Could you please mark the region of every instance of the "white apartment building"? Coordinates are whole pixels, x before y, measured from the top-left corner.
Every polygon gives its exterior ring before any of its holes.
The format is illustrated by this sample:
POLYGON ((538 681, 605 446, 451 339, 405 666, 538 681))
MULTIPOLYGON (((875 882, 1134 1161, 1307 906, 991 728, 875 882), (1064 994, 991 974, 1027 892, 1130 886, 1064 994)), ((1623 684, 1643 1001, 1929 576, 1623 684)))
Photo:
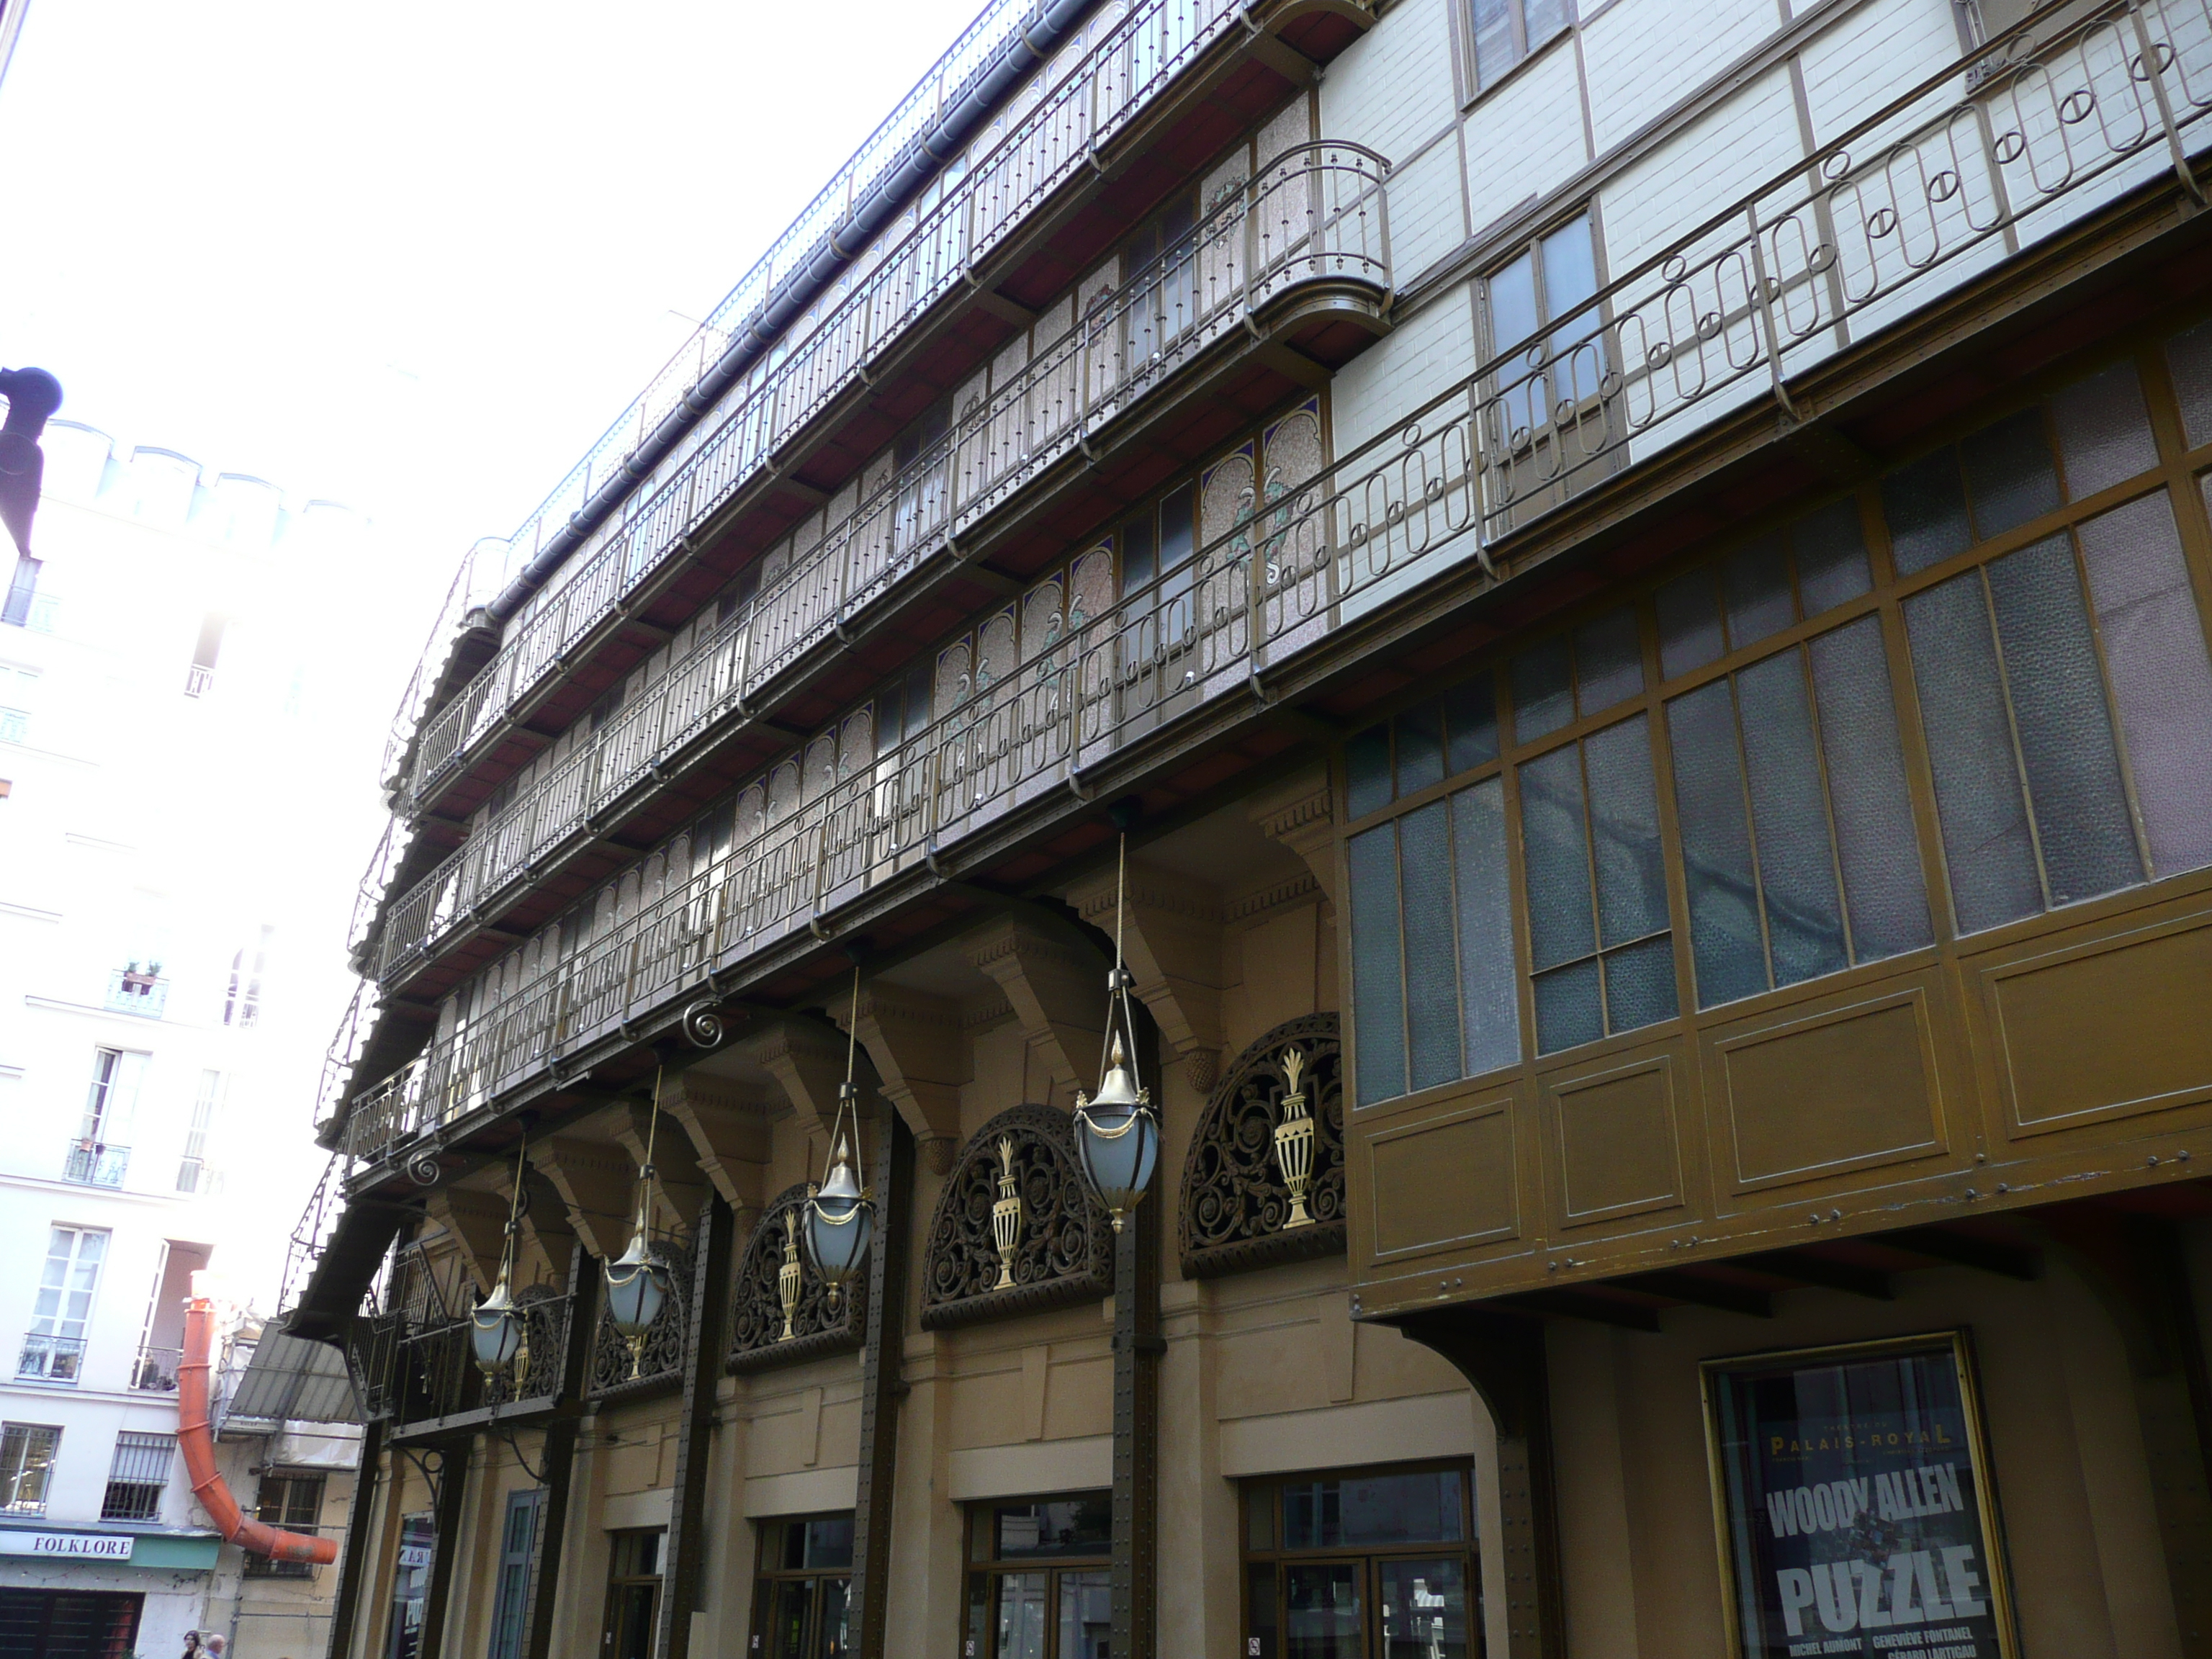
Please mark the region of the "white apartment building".
MULTIPOLYGON (((296 1159, 264 1152, 270 1113, 293 1114, 315 1062, 310 1036, 329 1014, 286 957, 310 919, 282 852, 328 834, 328 817, 271 822, 254 811, 253 765, 312 771, 317 739, 301 643, 278 623, 317 570, 351 556, 363 533, 358 514, 152 447, 124 448, 90 427, 58 421, 47 428, 46 489, 30 558, 17 561, 0 629, 0 1650, 38 1655, 175 1654, 190 1628, 230 1630, 257 1595, 193 1499, 178 1453, 178 1370, 185 1299, 198 1273, 236 1311, 275 1291, 274 1264, 302 1174, 296 1159)), ((307 1527, 348 1495, 325 1445, 286 1449, 284 1424, 266 1424, 223 1455, 241 1503, 307 1527)), ((314 1588, 276 1583, 266 1593, 296 1601, 314 1588)))

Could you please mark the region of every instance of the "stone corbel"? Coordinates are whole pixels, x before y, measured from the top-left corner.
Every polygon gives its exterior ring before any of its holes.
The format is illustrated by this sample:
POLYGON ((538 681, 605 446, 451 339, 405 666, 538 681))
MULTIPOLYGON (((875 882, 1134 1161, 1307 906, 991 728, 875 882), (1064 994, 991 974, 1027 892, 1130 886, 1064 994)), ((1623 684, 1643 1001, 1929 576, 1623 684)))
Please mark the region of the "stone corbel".
POLYGON ((726 1079, 694 1072, 678 1074, 663 1084, 662 1109, 687 1136, 698 1170, 731 1207, 736 1218, 737 1238, 745 1237, 766 1206, 766 1170, 773 1152, 767 1103, 759 1091, 726 1079))
MULTIPOLYGON (((960 1089, 970 1073, 957 1003, 897 986, 865 985, 859 1004, 858 1036, 880 1079, 880 1091, 916 1136, 919 1152, 934 1174, 947 1173, 960 1138, 960 1089)), ((840 1010, 832 1006, 832 1017, 843 1020, 840 1010)))
POLYGON ((489 1292, 496 1279, 504 1246, 504 1231, 509 1208, 506 1199, 490 1193, 444 1185, 431 1191, 426 1203, 429 1215, 445 1227, 481 1294, 489 1292))
MULTIPOLYGON (((1145 1003, 1192 1085, 1202 1094, 1213 1086, 1224 1041, 1220 1012, 1221 901, 1218 891, 1204 883, 1141 861, 1129 865, 1122 947, 1137 996, 1145 1003)), ((1110 935, 1114 929, 1117 885, 1115 872, 1109 870, 1073 889, 1069 896, 1083 919, 1110 935)))
POLYGON ((1261 794, 1250 807, 1250 819, 1269 837, 1304 860, 1332 908, 1341 916, 1343 907, 1339 888, 1335 824, 1334 821, 1332 790, 1325 768, 1303 772, 1275 789, 1261 794))
POLYGON ((1106 1005, 1107 962, 1092 950, 1045 935, 1015 920, 999 922, 970 939, 969 955, 973 965, 1000 987, 1019 1021, 1030 1050, 1046 1066, 1059 1105, 1072 1107, 1076 1091, 1095 1088, 1106 1005))
POLYGON ((569 1225, 591 1254, 605 1261, 618 1257, 628 1246, 634 1214, 636 1164, 620 1146, 573 1137, 558 1137, 531 1146, 530 1162, 550 1181, 565 1208, 569 1225))
POLYGON ((847 1040, 833 1027, 818 1020, 782 1018, 748 1035, 732 1046, 736 1052, 769 1072, 805 1128, 828 1135, 835 1121, 839 1085, 846 1076, 847 1040))
MULTIPOLYGON (((568 1273, 576 1237, 563 1197, 544 1174, 532 1168, 526 1173, 514 1285, 519 1288, 525 1285, 563 1281, 568 1273)), ((512 1201, 514 1175, 511 1164, 500 1169, 495 1176, 501 1206, 512 1201)))

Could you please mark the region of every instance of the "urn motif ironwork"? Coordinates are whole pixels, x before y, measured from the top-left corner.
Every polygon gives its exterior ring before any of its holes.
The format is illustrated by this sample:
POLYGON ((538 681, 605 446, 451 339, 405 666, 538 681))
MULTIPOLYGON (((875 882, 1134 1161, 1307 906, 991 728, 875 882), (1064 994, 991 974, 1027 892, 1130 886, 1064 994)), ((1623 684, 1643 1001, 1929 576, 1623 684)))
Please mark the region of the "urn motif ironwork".
MULTIPOLYGON (((793 1322, 799 1302, 803 1269, 799 1257, 799 1216, 796 1212, 787 1219, 781 1264, 778 1272, 778 1292, 784 1319, 778 1341, 792 1340, 795 1334, 793 1322)), ((810 1185, 809 1198, 814 1189, 810 1185)))
POLYGON ((1015 1145, 1012 1136, 1001 1134, 996 1143, 1001 1169, 998 1177, 998 1196, 992 1207, 992 1233, 1000 1260, 999 1273, 993 1289, 1004 1290, 1014 1285, 1013 1265, 1021 1235, 1024 1208, 1014 1171, 1015 1145))
POLYGON ((1283 1050, 1281 1063, 1289 1090, 1281 1101, 1279 1117, 1273 1132, 1276 1157, 1291 1200, 1289 1213, 1282 1224, 1285 1231, 1311 1224, 1313 1218, 1306 1204, 1314 1164, 1316 1125, 1302 1085, 1305 1060, 1303 1051, 1294 1047, 1283 1050))

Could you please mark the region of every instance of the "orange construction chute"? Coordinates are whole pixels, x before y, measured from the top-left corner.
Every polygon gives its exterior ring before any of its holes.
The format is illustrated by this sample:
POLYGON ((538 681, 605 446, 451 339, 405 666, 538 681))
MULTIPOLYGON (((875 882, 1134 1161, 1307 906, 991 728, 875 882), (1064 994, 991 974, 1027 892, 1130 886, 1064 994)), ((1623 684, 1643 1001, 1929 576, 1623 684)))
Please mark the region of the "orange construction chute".
POLYGON ((284 1531, 245 1514, 215 1466, 210 1409, 210 1358, 214 1316, 210 1301, 198 1296, 187 1301, 181 1360, 179 1367, 179 1437, 192 1490, 224 1538, 252 1553, 279 1560, 329 1565, 337 1559, 337 1540, 284 1531))

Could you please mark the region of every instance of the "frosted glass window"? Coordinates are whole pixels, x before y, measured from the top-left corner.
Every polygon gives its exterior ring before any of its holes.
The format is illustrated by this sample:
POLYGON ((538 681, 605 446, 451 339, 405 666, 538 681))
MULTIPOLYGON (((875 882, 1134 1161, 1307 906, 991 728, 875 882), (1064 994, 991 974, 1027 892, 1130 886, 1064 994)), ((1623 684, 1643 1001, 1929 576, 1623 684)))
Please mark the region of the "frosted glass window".
POLYGON ((1878 619, 1869 617, 1669 702, 1668 711, 1699 1006, 1711 1006, 1929 944, 1931 937, 1878 619))
POLYGON ((2159 460, 2135 365, 2124 360, 2061 391, 2051 402, 2069 496, 2078 500, 2154 468, 2159 460))
POLYGON ((1495 761, 1498 743, 1494 694, 1486 675, 1407 709, 1392 720, 1372 726, 1346 742, 1347 812, 1355 819, 1382 808, 1394 800, 1434 786, 1445 778, 1495 761))
POLYGON ((1624 607, 1598 617, 1571 632, 1543 641, 1515 659, 1510 670, 1517 742, 1529 743, 1565 727, 1576 718, 1596 715, 1644 691, 1645 682, 1639 630, 1633 608, 1624 607))
POLYGON ((2192 448, 2212 441, 2212 321, 2204 322, 2166 341, 2166 357, 2181 410, 2186 440, 2192 448))
POLYGON ((1519 773, 1538 1048, 1549 1053, 1672 1017, 1678 1012, 1647 718, 1640 714, 1523 765, 1519 773))
POLYGON ((1358 1101, 1366 1103, 1406 1093, 1405 1006, 1396 871, 1396 825, 1391 822, 1350 838, 1347 844, 1358 1101))
POLYGON ((1689 572, 1661 587, 1656 595, 1662 674, 1670 680, 1709 665, 1731 651, 1739 651, 1869 592, 1871 577, 1856 501, 1847 498, 1828 505, 1710 565, 1689 572))

